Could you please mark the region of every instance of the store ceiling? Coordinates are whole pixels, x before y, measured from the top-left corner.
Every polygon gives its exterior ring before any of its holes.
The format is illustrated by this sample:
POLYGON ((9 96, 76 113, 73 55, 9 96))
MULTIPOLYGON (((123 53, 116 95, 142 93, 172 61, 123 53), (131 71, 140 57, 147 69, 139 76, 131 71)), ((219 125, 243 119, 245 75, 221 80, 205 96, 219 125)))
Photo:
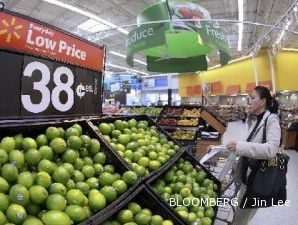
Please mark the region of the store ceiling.
MULTIPOLYGON (((89 13, 107 21, 117 26, 123 26, 136 23, 136 16, 143 10, 157 1, 153 0, 66 0, 59 1, 52 0, 4 0, 5 8, 14 11, 18 12, 48 23, 70 32, 81 36, 98 44, 107 46, 107 65, 115 65, 113 66, 107 66, 107 70, 115 72, 122 72, 125 70, 115 67, 119 67, 129 68, 124 58, 110 52, 115 52, 124 55, 125 51, 124 43, 125 41, 125 31, 120 31, 116 30, 108 32, 103 32, 91 33, 102 29, 107 29, 108 26, 90 20, 89 13), (64 3, 76 7, 75 11, 53 4, 54 1, 58 4, 64 3), (82 12, 75 12, 78 8, 82 12)), ((279 21, 296 0, 243 0, 244 4, 243 15, 243 20, 262 24, 273 25, 279 21)), ((226 33, 230 48, 232 59, 238 59, 250 53, 254 45, 268 32, 269 28, 246 24, 243 25, 242 51, 238 51, 239 28, 238 23, 219 23, 226 33)), ((212 19, 216 19, 239 20, 238 0, 196 0, 195 2, 209 10, 212 19)), ((267 35, 257 49, 271 46, 281 37, 280 45, 285 48, 298 48, 298 35, 287 32, 283 35, 281 30, 275 29, 267 35)), ((285 28, 287 20, 289 24, 288 29, 294 31, 298 32, 298 16, 297 11, 292 10, 287 19, 278 25, 285 28)), ((219 57, 216 51, 208 56, 209 62, 209 67, 219 64, 219 57)), ((135 66, 131 69, 143 72, 141 75, 154 74, 145 70, 147 66, 135 61, 135 66)), ((135 59, 146 62, 142 54, 137 54, 135 59)), ((133 27, 123 29, 130 31, 133 27)))

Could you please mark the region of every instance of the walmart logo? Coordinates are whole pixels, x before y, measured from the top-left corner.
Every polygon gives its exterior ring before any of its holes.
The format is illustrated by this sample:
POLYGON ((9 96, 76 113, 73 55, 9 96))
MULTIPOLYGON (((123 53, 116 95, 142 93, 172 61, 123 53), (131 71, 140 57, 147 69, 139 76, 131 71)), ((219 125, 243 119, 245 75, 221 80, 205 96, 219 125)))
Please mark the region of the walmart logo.
POLYGON ((0 31, 0 35, 6 35, 6 43, 10 43, 13 37, 17 38, 15 39, 20 39, 20 34, 19 36, 18 30, 22 29, 23 27, 23 25, 15 25, 16 20, 17 19, 13 17, 10 22, 5 20, 2 20, 2 24, 4 25, 4 29, 1 29, 0 31))

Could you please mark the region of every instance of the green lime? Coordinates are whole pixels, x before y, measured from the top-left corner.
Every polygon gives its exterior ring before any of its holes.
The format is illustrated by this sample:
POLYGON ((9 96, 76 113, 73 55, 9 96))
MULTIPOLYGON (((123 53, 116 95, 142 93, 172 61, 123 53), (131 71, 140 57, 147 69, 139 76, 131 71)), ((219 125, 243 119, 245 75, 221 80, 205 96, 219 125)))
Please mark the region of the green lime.
POLYGON ((104 169, 102 165, 97 163, 95 164, 94 165, 95 175, 97 175, 97 176, 104 172, 104 169))
POLYGON ((64 167, 60 166, 56 169, 55 169, 52 176, 55 182, 58 183, 66 184, 70 178, 70 174, 69 173, 64 167))
POLYGON ((141 157, 138 161, 138 163, 140 166, 147 167, 149 166, 150 161, 148 157, 141 157))
POLYGON ((72 136, 80 136, 80 132, 76 129, 72 127, 71 127, 67 129, 66 128, 65 137, 67 139, 72 136))
POLYGON ((127 185, 124 181, 120 180, 116 180, 112 185, 115 190, 116 190, 117 194, 121 195, 122 194, 127 190, 127 185))
POLYGON ((52 174, 55 169, 55 168, 54 164, 50 161, 46 159, 44 159, 40 161, 38 165, 38 171, 41 172, 45 172, 49 174, 52 174))
POLYGON ((33 166, 38 164, 41 159, 41 155, 39 151, 35 149, 31 149, 27 151, 25 155, 25 159, 28 165, 33 166))
POLYGON ((9 182, 13 182, 17 180, 18 174, 18 170, 14 165, 10 164, 4 164, 6 165, 2 166, 1 172, 1 176, 7 181, 9 182))
POLYGON ((168 220, 164 220, 162 224, 163 225, 174 225, 172 221, 168 220))
POLYGON ((107 172, 112 174, 116 171, 115 170, 114 166, 110 165, 105 165, 104 168, 104 172, 107 172))
POLYGON ((100 193, 102 193, 107 201, 107 202, 111 202, 115 201, 117 197, 117 193, 114 187, 110 186, 107 186, 103 187, 100 191, 100 193))
POLYGON ((14 138, 10 137, 6 137, 2 139, 0 144, 0 148, 5 150, 8 153, 13 150, 14 150, 16 146, 15 147, 15 142, 14 138))
POLYGON ((89 208, 95 212, 97 212, 105 208, 106 204, 106 200, 103 194, 96 190, 93 190, 89 192, 88 200, 89 208))
POLYGON ((91 153, 93 155, 97 154, 100 150, 100 142, 96 139, 91 139, 90 146, 89 144, 88 149, 89 153, 91 153))
POLYGON ((39 147, 43 146, 47 146, 48 144, 48 140, 46 136, 47 135, 42 134, 38 136, 37 135, 36 142, 38 146, 39 147))
POLYGON ((72 189, 75 189, 75 182, 71 179, 69 179, 65 185, 65 186, 68 191, 72 189))
POLYGON ((19 174, 17 179, 17 183, 21 185, 22 185, 28 189, 32 186, 34 182, 34 178, 32 174, 29 172, 23 172, 19 174))
POLYGON ((65 199, 62 195, 58 194, 53 194, 49 195, 46 201, 46 205, 48 210, 55 210, 64 211, 65 208, 67 203, 65 199))
POLYGON ((42 186, 32 186, 29 190, 30 202, 37 205, 41 205, 42 204, 47 200, 48 196, 48 191, 42 186))
POLYGON ((77 158, 74 163, 74 166, 76 170, 81 170, 83 168, 85 164, 84 165, 84 160, 80 158, 77 158))
POLYGON ((1 210, 4 214, 5 213, 10 204, 10 202, 8 196, 2 193, 0 193, 0 212, 1 210))
POLYGON ((99 180, 99 183, 103 186, 108 186, 112 185, 114 181, 114 177, 111 173, 103 172, 99 177, 98 182, 99 180))
POLYGON ((202 223, 202 225, 211 225, 212 224, 212 220, 208 217, 205 217, 201 219, 202 223))
POLYGON ((25 162, 25 158, 23 153, 19 150, 11 150, 13 151, 9 152, 9 159, 10 163, 14 165, 19 169, 20 169, 24 166, 25 162))
POLYGON ((132 171, 127 171, 123 174, 122 179, 127 185, 131 186, 137 182, 138 178, 136 173, 132 171))
POLYGON ((66 198, 69 205, 79 205, 81 206, 84 202, 84 195, 80 190, 76 189, 72 189, 67 192, 66 198))
POLYGON ((89 185, 85 182, 77 182, 76 185, 76 189, 80 190, 86 197, 89 193, 89 185))
POLYGON ((60 137, 60 133, 58 128, 54 127, 48 127, 46 130, 46 136, 49 141, 54 140, 52 139, 56 138, 60 137))
MULTIPOLYGON (((15 145, 15 149, 16 149, 20 150, 21 148, 21 143, 23 139, 23 138, 22 134, 19 134, 14 136, 15 145)), ((1 143, 0 145, 1 147, 1 143)))
POLYGON ((151 218, 151 225, 162 225, 163 221, 163 218, 159 215, 153 215, 151 218))
POLYGON ((95 170, 92 166, 86 165, 88 166, 84 166, 82 169, 82 172, 87 179, 93 177, 95 174, 95 170))
POLYGON ((81 207, 77 205, 71 205, 66 207, 65 212, 70 218, 70 219, 76 223, 79 223, 85 220, 87 216, 85 210, 81 207))
POLYGON ((83 182, 85 179, 84 175, 81 171, 77 170, 75 170, 74 173, 73 178, 75 182, 83 182))
POLYGON ((76 136, 70 136, 67 140, 67 146, 71 149, 78 150, 80 149, 82 145, 82 141, 80 137, 76 136))
POLYGON ((59 135, 59 137, 64 138, 65 134, 65 131, 62 127, 58 127, 59 135))
POLYGON ((105 123, 101 123, 98 128, 100 132, 104 135, 109 135, 111 132, 111 126, 110 128, 109 124, 105 123))
POLYGON ((42 148, 41 146, 39 150, 41 157, 41 159, 53 160, 54 156, 52 149, 48 146, 42 146, 42 148))
POLYGON ((26 208, 26 212, 30 215, 32 215, 37 216, 41 211, 41 209, 39 205, 31 204, 31 203, 27 205, 26 208))
POLYGON ((31 149, 35 149, 37 148, 37 144, 35 140, 31 138, 27 137, 28 138, 24 138, 21 143, 22 147, 23 150, 27 151, 31 149))
POLYGON ((0 177, 0 193, 6 193, 9 189, 9 184, 4 178, 0 177))
POLYGON ((94 163, 97 163, 102 165, 104 164, 106 160, 106 156, 105 153, 101 152, 98 152, 93 158, 94 163))
POLYGON ((134 202, 130 202, 132 203, 129 203, 127 208, 131 211, 132 211, 134 215, 135 215, 141 212, 141 210, 142 210, 140 205, 134 202))
POLYGON ((129 129, 130 128, 132 128, 137 126, 137 121, 134 119, 130 119, 128 122, 129 129))
POLYGON ((44 225, 42 221, 38 219, 34 218, 30 218, 26 220, 22 225, 44 225))
POLYGON ((79 135, 82 135, 82 129, 81 125, 80 125, 77 123, 76 123, 71 127, 77 129, 79 131, 79 135))
POLYGON ((70 225, 73 223, 67 214, 60 211, 54 210, 51 211, 49 211, 44 214, 43 213, 42 220, 45 225, 70 225))
POLYGON ((79 153, 76 151, 72 149, 67 149, 63 154, 62 158, 63 162, 67 163, 71 163, 73 164, 76 160, 77 159, 79 158, 79 153))
POLYGON ((60 153, 62 153, 66 151, 67 145, 64 139, 60 138, 54 138, 50 143, 50 147, 51 147, 53 151, 59 154, 60 153))
POLYGON ((99 183, 97 178, 93 177, 91 178, 89 178, 86 182, 89 186, 90 190, 97 189, 99 188, 99 183))
POLYGON ((125 224, 123 223, 133 222, 133 215, 132 211, 124 209, 125 210, 122 210, 119 212, 117 217, 119 222, 125 224))
POLYGON ((189 213, 188 214, 187 220, 191 223, 193 223, 196 219, 196 214, 191 212, 189 213))
POLYGON ((145 213, 139 212, 141 213, 138 213, 135 217, 135 222, 139 225, 150 225, 151 220, 151 216, 145 213))
POLYGON ((45 172, 40 172, 36 174, 35 179, 35 183, 40 186, 43 186, 45 188, 49 188, 52 182, 51 178, 49 174, 45 172))
POLYGON ((64 167, 66 169, 71 177, 74 175, 74 166, 72 164, 68 163, 65 163, 61 166, 64 167))
POLYGON ((87 148, 90 146, 91 142, 91 138, 87 135, 83 135, 80 137, 82 142, 82 147, 87 148))
POLYGON ((158 169, 161 165, 161 163, 159 161, 155 160, 151 161, 150 161, 149 165, 149 169, 152 171, 158 169))
POLYGON ((2 165, 6 163, 7 163, 8 159, 8 155, 6 151, 4 149, 0 149, 0 164, 2 165))
POLYGON ((83 159, 84 161, 84 165, 88 165, 92 166, 93 165, 93 161, 92 158, 91 158, 87 156, 88 157, 84 157, 83 159))
POLYGON ((118 140, 120 144, 126 145, 130 142, 130 138, 129 135, 125 134, 121 134, 118 136, 118 140))
POLYGON ((27 214, 24 208, 20 205, 15 204, 11 204, 8 208, 6 212, 6 216, 8 220, 12 223, 17 224, 15 225, 19 225, 21 224, 26 220, 27 214))
POLYGON ((67 192, 66 188, 63 184, 59 183, 55 183, 51 184, 49 192, 51 193, 49 194, 61 194, 59 195, 65 196, 67 192))

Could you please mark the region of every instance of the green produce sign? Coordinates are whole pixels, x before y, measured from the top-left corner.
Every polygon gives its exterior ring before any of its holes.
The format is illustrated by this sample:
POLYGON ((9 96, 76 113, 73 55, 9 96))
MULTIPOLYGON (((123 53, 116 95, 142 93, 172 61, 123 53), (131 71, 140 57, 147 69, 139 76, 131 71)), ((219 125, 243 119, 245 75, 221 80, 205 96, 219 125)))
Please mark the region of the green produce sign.
POLYGON ((185 19, 198 19, 198 21, 184 22, 180 21, 166 22, 155 24, 147 24, 141 25, 130 32, 127 37, 126 42, 126 47, 127 63, 133 67, 133 55, 141 50, 146 55, 147 63, 147 70, 155 72, 161 72, 168 73, 177 72, 181 73, 207 70, 208 66, 207 64, 206 55, 217 49, 220 51, 220 60, 222 65, 227 64, 230 59, 228 48, 228 44, 223 30, 209 22, 199 22, 199 19, 211 19, 209 12, 199 5, 185 1, 169 1, 169 5, 165 2, 156 4, 143 11, 137 18, 139 24, 152 21, 176 19, 174 20, 185 19))

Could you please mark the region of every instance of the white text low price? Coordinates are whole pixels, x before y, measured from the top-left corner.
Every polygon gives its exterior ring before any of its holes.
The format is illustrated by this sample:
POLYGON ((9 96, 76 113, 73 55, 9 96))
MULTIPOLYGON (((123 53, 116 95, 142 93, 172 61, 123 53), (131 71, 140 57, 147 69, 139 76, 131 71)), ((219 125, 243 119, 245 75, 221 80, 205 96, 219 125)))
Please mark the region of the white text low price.
POLYGON ((76 48, 77 47, 73 44, 74 45, 68 45, 68 43, 62 40, 59 41, 59 44, 57 44, 57 42, 46 37, 41 36, 37 36, 34 38, 32 34, 33 34, 33 30, 28 30, 27 39, 27 41, 26 39, 27 44, 42 48, 46 48, 48 50, 55 51, 57 47, 59 51, 57 52, 67 54, 65 55, 69 56, 82 60, 86 60, 86 52, 76 48))

